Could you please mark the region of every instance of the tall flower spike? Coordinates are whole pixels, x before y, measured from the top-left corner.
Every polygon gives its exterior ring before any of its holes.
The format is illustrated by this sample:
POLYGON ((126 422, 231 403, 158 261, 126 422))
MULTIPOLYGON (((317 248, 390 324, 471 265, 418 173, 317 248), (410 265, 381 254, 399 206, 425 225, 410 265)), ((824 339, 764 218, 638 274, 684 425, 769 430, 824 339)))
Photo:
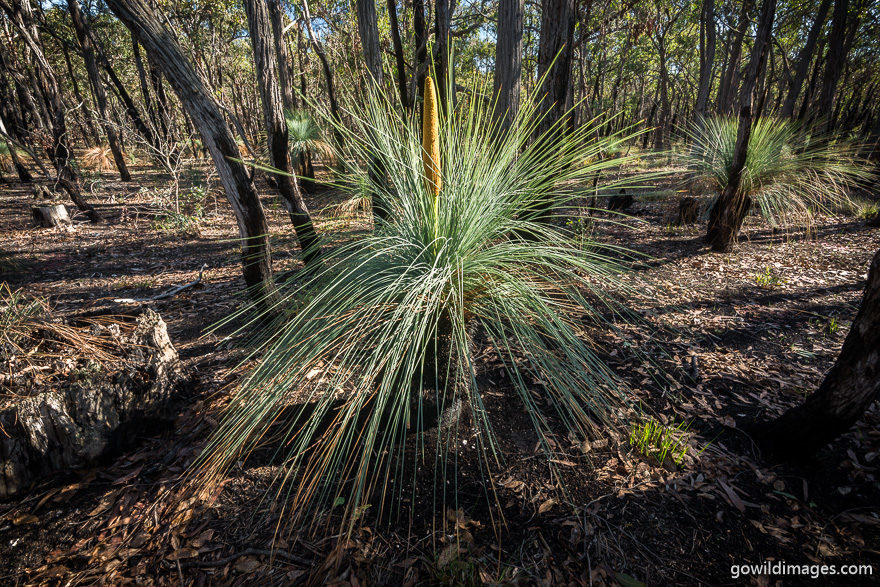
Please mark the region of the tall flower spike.
POLYGON ((429 188, 433 193, 436 199, 439 195, 442 186, 439 135, 439 125, 438 108, 434 84, 432 77, 428 76, 425 78, 424 93, 423 124, 422 150, 423 170, 429 188))

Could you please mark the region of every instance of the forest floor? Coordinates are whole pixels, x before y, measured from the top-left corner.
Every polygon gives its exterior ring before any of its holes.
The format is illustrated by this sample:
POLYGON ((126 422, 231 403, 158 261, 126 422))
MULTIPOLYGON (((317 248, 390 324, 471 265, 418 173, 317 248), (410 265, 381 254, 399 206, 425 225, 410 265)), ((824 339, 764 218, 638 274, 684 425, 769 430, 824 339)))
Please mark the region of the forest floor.
MULTIPOLYGON (((869 260, 880 247, 880 232, 851 216, 822 217, 811 230, 772 231, 751 218, 733 254, 711 254, 701 241, 705 225, 675 228, 668 223, 676 197, 638 199, 625 218, 600 213, 589 229, 599 242, 628 246, 649 256, 628 276, 646 295, 631 301, 646 322, 620 328, 652 362, 647 367, 608 332, 600 341, 607 361, 657 417, 674 425, 687 422, 688 456, 681 467, 662 465, 632 449, 625 437, 613 436, 578 446, 560 434, 554 447, 556 470, 549 469, 526 413, 509 402, 500 364, 489 356, 479 367, 486 401, 506 462, 493 479, 498 502, 492 503, 478 475, 458 482, 457 509, 430 515, 430 489, 413 493, 424 502, 401 505, 402 516, 378 521, 374 512, 364 516, 361 527, 347 538, 285 526, 281 508, 264 497, 278 468, 267 455, 258 455, 240 465, 207 500, 177 504, 181 476, 205 443, 240 372, 231 326, 209 335, 203 330, 244 304, 235 226, 227 205, 210 190, 183 188, 182 211, 201 216, 198 224, 179 216, 163 216, 153 201, 163 192, 155 180, 125 184, 103 179, 90 190, 108 224, 46 229, 32 228, 30 188, 19 183, 0 185, 0 281, 49 300, 57 316, 107 304, 126 309, 151 307, 162 315, 189 377, 172 424, 142 433, 95 467, 56 474, 0 506, 0 584, 279 585, 315 582, 333 585, 438 584, 654 585, 675 584, 801 584, 807 576, 735 576, 731 566, 783 561, 798 565, 872 565, 873 575, 819 577, 823 584, 863 584, 880 581, 880 406, 875 404, 855 428, 807 462, 779 466, 763 461, 742 428, 777 415, 817 388, 839 351, 861 299, 869 260), (113 302, 120 299, 145 299, 196 279, 205 263, 201 283, 161 301, 113 302)), ((267 192, 263 199, 270 219, 276 270, 296 269, 296 241, 282 206, 267 192)), ((319 233, 343 239, 369 227, 364 219, 341 218, 326 209, 342 197, 327 191, 308 199, 319 233)), ((475 462, 462 449, 462 463, 475 462)))

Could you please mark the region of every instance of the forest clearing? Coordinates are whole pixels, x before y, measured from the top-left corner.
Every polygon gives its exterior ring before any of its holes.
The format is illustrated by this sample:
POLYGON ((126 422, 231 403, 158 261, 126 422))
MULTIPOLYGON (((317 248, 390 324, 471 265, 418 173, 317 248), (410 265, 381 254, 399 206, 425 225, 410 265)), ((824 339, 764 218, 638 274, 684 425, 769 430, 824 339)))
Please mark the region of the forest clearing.
POLYGON ((870 584, 880 577, 880 126, 880 4, 872 0, 644 2, 541 0, 328 3, 272 0, 212 3, 139 0, 0 1, 0 507, 0 585, 567 585, 870 584))

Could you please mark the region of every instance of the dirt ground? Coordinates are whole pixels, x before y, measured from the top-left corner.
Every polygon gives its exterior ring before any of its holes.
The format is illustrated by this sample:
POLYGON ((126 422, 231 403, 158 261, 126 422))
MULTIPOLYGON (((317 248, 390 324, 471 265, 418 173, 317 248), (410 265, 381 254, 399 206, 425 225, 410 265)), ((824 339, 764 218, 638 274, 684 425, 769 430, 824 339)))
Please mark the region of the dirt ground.
MULTIPOLYGON (((183 212, 202 211, 198 225, 172 224, 154 203, 162 184, 141 167, 131 185, 100 177, 88 190, 108 224, 46 229, 32 227, 30 187, 17 183, 0 185, 0 281, 49 300, 58 316, 105 304, 123 308, 151 307, 162 315, 190 379, 177 404, 178 418, 164 426, 139 431, 125 446, 93 468, 59 473, 0 506, 0 584, 275 585, 322 583, 335 585, 494 584, 602 585, 799 584, 811 581, 805 575, 733 577, 732 565, 784 562, 799 565, 872 565, 873 575, 820 577, 821 584, 865 584, 880 581, 880 407, 875 404, 853 430, 805 463, 782 465, 764 462, 743 428, 778 415, 816 388, 838 353, 861 299, 869 260, 880 247, 880 233, 852 216, 821 217, 812 229, 777 232, 750 218, 734 254, 711 254, 701 241, 705 226, 673 227, 668 220, 676 198, 638 198, 627 219, 600 213, 589 229, 598 241, 626 246, 645 254, 627 277, 645 296, 631 301, 645 321, 622 330, 652 362, 648 368, 609 333, 602 340, 605 359, 661 420, 688 424, 689 455, 682 467, 664 466, 633 451, 626 439, 613 437, 578 446, 560 436, 551 471, 541 452, 527 414, 508 401, 499 363, 490 357, 479 366, 485 401, 503 449, 505 464, 493 477, 496 504, 478 474, 458 480, 456 507, 432 516, 432 486, 417 486, 392 520, 365 514, 361 528, 348 538, 285 525, 282 507, 263 497, 278 469, 267 450, 242 463, 207 499, 180 504, 182 476, 205 442, 239 373, 231 325, 207 335, 203 330, 244 304, 234 221, 214 182, 193 193, 184 182, 183 212), (200 283, 171 298, 157 301, 113 301, 149 298, 196 279, 205 264, 200 283)), ((273 238, 276 270, 297 268, 296 239, 283 208, 267 189, 264 198, 273 238)), ((340 217, 327 208, 343 197, 332 190, 307 197, 319 233, 341 239, 368 227, 365 220, 340 217)), ((463 449, 462 463, 474 462, 463 449)))

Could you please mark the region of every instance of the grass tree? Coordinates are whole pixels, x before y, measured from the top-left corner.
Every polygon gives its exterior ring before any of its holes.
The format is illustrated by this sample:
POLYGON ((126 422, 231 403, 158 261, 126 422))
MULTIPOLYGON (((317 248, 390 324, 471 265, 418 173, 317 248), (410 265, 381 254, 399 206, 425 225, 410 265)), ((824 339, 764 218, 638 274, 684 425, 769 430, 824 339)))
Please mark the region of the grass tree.
MULTIPOLYGON (((755 208, 770 225, 788 225, 811 220, 815 213, 828 211, 849 205, 848 190, 856 182, 868 179, 870 175, 862 165, 849 145, 814 136, 798 123, 763 117, 753 123, 748 143, 748 149, 738 185, 739 198, 743 203, 743 216, 736 228, 736 233, 749 210, 755 208)), ((683 162, 691 169, 692 179, 705 185, 713 195, 708 203, 709 217, 707 242, 714 243, 719 231, 719 201, 731 178, 739 124, 736 118, 719 117, 705 120, 702 126, 695 126, 690 132, 696 148, 682 154, 683 162)))
POLYGON ((511 384, 511 400, 521 402, 548 452, 547 436, 561 427, 577 438, 594 437, 619 424, 630 405, 626 388, 597 355, 595 343, 585 334, 593 326, 613 328, 609 317, 628 313, 613 294, 624 288, 618 278, 620 250, 587 243, 529 213, 536 201, 564 198, 567 187, 589 181, 611 163, 595 156, 621 137, 599 138, 589 123, 570 133, 549 132, 550 140, 530 141, 540 120, 533 97, 527 101, 500 140, 491 107, 478 98, 487 88, 477 88, 459 103, 437 107, 433 83, 426 81, 423 134, 418 119, 405 119, 374 89, 366 105, 348 112, 354 128, 339 127, 353 160, 346 166, 354 191, 371 177, 353 162, 379 157, 389 179, 370 188, 381 193, 388 217, 371 234, 330 251, 325 270, 299 276, 289 289, 291 311, 277 330, 255 345, 256 362, 232 397, 223 420, 197 465, 209 478, 221 478, 234 463, 267 441, 278 447, 279 475, 291 492, 293 516, 318 515, 337 505, 344 523, 353 523, 369 503, 381 511, 398 500, 404 484, 395 480, 423 468, 436 471, 435 501, 446 500, 444 479, 456 475, 456 455, 463 433, 476 440, 482 475, 490 476, 502 458, 478 381, 472 344, 477 338, 490 346, 504 364, 511 384), (540 238, 519 238, 528 232, 540 238))

